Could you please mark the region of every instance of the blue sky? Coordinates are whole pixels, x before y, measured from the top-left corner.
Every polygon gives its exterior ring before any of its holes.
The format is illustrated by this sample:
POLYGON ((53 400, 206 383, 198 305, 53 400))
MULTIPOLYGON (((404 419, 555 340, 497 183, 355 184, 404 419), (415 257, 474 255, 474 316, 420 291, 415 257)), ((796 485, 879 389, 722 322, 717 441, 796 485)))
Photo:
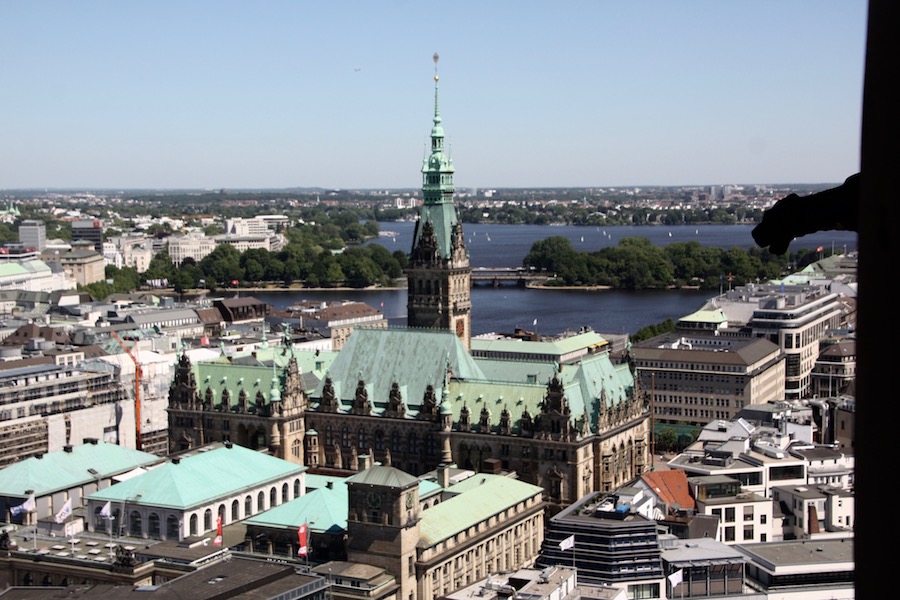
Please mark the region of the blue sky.
POLYGON ((860 0, 476 1, 271 1, 3 0, 0 9, 0 189, 27 188, 419 188, 434 106, 433 53, 439 53, 440 109, 459 188, 678 185, 839 182, 858 170, 868 3, 860 0))

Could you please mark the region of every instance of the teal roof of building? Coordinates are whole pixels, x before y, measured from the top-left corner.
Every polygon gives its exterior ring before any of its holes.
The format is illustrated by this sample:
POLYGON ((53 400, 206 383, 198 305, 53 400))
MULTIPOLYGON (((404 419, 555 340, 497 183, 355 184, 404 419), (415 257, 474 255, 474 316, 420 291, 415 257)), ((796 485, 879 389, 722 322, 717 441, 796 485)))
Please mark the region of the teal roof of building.
POLYGON ((542 493, 542 488, 519 480, 500 475, 479 473, 452 486, 447 490, 458 495, 447 499, 426 510, 422 511, 419 523, 420 533, 419 547, 431 547, 477 524, 492 515, 498 514, 534 496, 542 493))
POLYGON ((238 405, 241 392, 245 393, 250 410, 256 409, 258 393, 262 395, 263 404, 270 401, 273 388, 273 380, 277 378, 276 388, 279 392, 284 389, 285 370, 290 360, 295 359, 302 377, 313 373, 316 381, 320 381, 325 375, 327 369, 339 353, 306 351, 277 345, 258 347, 251 353, 228 357, 220 356, 212 360, 192 363, 192 369, 197 380, 198 393, 205 397, 207 388, 211 391, 213 406, 221 403, 224 392, 228 391, 230 407, 238 405))
POLYGON ((679 322, 692 323, 701 323, 720 324, 729 322, 727 317, 722 309, 708 304, 699 310, 678 319, 679 322))
POLYGON ((574 417, 579 419, 587 413, 591 431, 596 433, 598 419, 602 410, 629 400, 634 388, 634 378, 627 363, 613 363, 606 352, 587 355, 573 363, 558 364, 523 360, 498 360, 479 358, 476 362, 493 381, 451 381, 447 403, 451 406, 454 422, 458 422, 463 403, 469 408, 471 423, 477 423, 483 407, 488 408, 493 429, 499 427, 501 411, 505 408, 509 410, 514 433, 518 428, 517 422, 525 409, 534 417, 540 413, 540 405, 546 392, 548 384, 555 373, 563 384, 565 396, 574 417))
POLYGON ((31 457, 9 465, 0 470, 0 495, 26 497, 25 490, 33 490, 36 497, 79 486, 125 473, 139 467, 147 467, 164 460, 155 455, 118 445, 98 441, 97 443, 87 443, 71 447, 71 452, 63 450, 46 453, 41 458, 31 457), (98 474, 89 473, 89 469, 95 470, 98 474))
POLYGON ((6 262, 0 263, 0 277, 5 277, 26 275, 40 273, 50 273, 51 269, 46 263, 40 260, 31 260, 22 262, 6 262))
MULTIPOLYGON (((387 329, 357 329, 327 372, 333 382, 335 394, 348 409, 354 396, 359 378, 365 380, 374 411, 377 415, 384 410, 393 382, 398 383, 410 416, 417 414, 428 385, 432 385, 439 398, 449 371, 456 380, 485 380, 484 374, 455 334, 446 330, 391 328, 387 329)), ((312 396, 317 400, 322 396, 323 381, 312 396)))
POLYGON ((183 457, 177 462, 170 460, 142 474, 90 495, 89 499, 119 502, 133 500, 140 494, 139 504, 181 510, 186 510, 233 494, 240 490, 256 487, 294 475, 298 476, 306 471, 306 467, 234 444, 218 446, 209 446, 194 453, 183 457))
POLYGON ((336 480, 332 482, 332 487, 324 486, 308 492, 297 498, 246 519, 243 523, 248 526, 260 526, 276 528, 285 528, 296 527, 305 522, 313 533, 339 533, 347 530, 348 508, 348 491, 345 481, 336 480))
MULTIPOLYGON (((306 493, 300 497, 244 520, 245 525, 252 525, 285 529, 296 527, 301 523, 306 522, 313 533, 338 533, 346 530, 349 511, 349 497, 346 482, 350 478, 310 474, 306 478, 306 493)), ((442 489, 440 485, 432 481, 419 480, 404 472, 392 473, 397 470, 385 466, 386 472, 379 468, 380 474, 375 474, 374 478, 381 482, 377 485, 389 485, 393 482, 404 486, 411 482, 418 482, 419 498, 432 495, 442 489)), ((352 477, 356 477, 381 465, 374 466, 352 477)), ((367 478, 365 483, 371 483, 367 478)))

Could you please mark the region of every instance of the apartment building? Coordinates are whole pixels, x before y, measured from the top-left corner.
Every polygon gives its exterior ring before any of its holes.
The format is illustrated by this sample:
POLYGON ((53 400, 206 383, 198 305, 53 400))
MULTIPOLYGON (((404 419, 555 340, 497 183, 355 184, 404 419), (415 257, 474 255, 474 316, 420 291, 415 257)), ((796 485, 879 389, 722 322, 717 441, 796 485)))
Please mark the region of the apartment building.
POLYGON ((774 518, 775 514, 773 500, 760 494, 743 489, 740 480, 722 475, 703 476, 688 477, 688 483, 699 514, 711 515, 718 519, 718 530, 716 539, 726 544, 780 541, 783 537, 781 520, 774 518))
POLYGON ((99 250, 94 250, 84 246, 73 245, 72 249, 66 252, 46 251, 41 255, 41 260, 50 265, 55 265, 78 285, 82 286, 105 280, 105 264, 102 252, 102 241, 99 250))
POLYGON ((855 497, 851 491, 828 485, 804 486, 778 486, 772 489, 773 501, 779 505, 784 513, 784 539, 808 539, 843 538, 853 537, 853 526, 855 522, 855 497))
POLYGON ((44 222, 30 219, 25 219, 21 223, 18 230, 19 240, 26 248, 31 248, 41 253, 46 247, 47 240, 46 233, 46 226, 44 222))
POLYGON ((746 406, 783 398, 785 391, 785 365, 784 354, 777 345, 767 339, 742 336, 729 337, 701 331, 664 334, 634 345, 630 351, 636 374, 643 390, 645 403, 650 406, 657 429, 662 426, 682 426, 681 430, 703 426, 713 420, 732 420, 746 406))
POLYGON ((79 219, 71 223, 72 238, 73 242, 82 241, 90 242, 95 252, 99 254, 103 252, 104 230, 104 225, 102 220, 98 219, 79 219))
POLYGON ((15 362, 1 363, 5 367, 0 372, 0 465, 6 465, 22 459, 58 450, 86 438, 93 438, 135 448, 135 414, 133 401, 129 399, 117 373, 112 370, 92 372, 69 365, 47 364, 16 366, 15 362))
POLYGON ((180 266, 188 257, 195 262, 199 262, 208 255, 212 253, 217 244, 215 239, 207 237, 201 232, 193 232, 183 236, 170 236, 167 240, 167 248, 169 256, 175 266, 180 266))
POLYGON ((783 351, 785 363, 785 399, 809 398, 812 394, 811 374, 820 353, 820 341, 832 331, 841 329, 852 315, 848 314, 848 305, 843 302, 840 294, 830 291, 830 286, 770 284, 747 284, 712 298, 702 310, 706 312, 720 311, 727 319, 716 327, 721 335, 746 335, 768 339, 783 351))
POLYGON ((833 343, 827 344, 816 359, 811 374, 811 396, 821 398, 835 397, 847 393, 853 394, 855 389, 856 369, 856 339, 843 339, 833 343))

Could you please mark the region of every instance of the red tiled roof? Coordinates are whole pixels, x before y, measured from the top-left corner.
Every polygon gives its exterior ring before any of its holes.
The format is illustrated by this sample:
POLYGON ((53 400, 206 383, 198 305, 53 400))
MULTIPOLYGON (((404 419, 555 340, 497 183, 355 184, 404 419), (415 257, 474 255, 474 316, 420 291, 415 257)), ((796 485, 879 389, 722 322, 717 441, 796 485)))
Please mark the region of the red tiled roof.
POLYGON ((686 472, 679 469, 669 469, 671 470, 652 471, 641 475, 642 479, 658 496, 661 501, 670 504, 676 504, 685 509, 695 509, 694 498, 690 495, 686 472))

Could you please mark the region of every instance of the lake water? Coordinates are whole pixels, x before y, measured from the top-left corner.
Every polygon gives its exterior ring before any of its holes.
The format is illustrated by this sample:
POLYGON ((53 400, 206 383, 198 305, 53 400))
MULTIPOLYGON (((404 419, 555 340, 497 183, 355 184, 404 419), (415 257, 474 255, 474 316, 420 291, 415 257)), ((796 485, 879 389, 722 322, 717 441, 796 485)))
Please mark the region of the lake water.
MULTIPOLYGON (((492 332, 508 333, 520 328, 535 330, 540 334, 556 334, 588 326, 597 332, 615 334, 632 333, 670 318, 674 320, 698 310, 715 293, 695 290, 548 290, 501 286, 495 287, 475 287, 472 291, 472 326, 474 335, 492 332)), ((518 267, 534 243, 551 236, 564 236, 580 251, 594 251, 617 244, 624 237, 644 237, 659 247, 673 242, 697 240, 703 246, 748 248, 756 246, 751 235, 753 225, 718 225, 666 227, 656 226, 619 226, 606 228, 565 226, 464 224, 472 268, 518 267)), ((349 299, 365 302, 385 313, 392 325, 406 325, 406 290, 390 290, 271 292, 257 292, 254 296, 280 309, 300 300, 330 301, 349 299)), ((852 232, 820 232, 791 242, 790 250, 823 247, 852 251, 857 249, 857 235, 852 232)), ((396 233, 373 240, 391 250, 410 251, 414 222, 379 223, 381 231, 396 233)))

